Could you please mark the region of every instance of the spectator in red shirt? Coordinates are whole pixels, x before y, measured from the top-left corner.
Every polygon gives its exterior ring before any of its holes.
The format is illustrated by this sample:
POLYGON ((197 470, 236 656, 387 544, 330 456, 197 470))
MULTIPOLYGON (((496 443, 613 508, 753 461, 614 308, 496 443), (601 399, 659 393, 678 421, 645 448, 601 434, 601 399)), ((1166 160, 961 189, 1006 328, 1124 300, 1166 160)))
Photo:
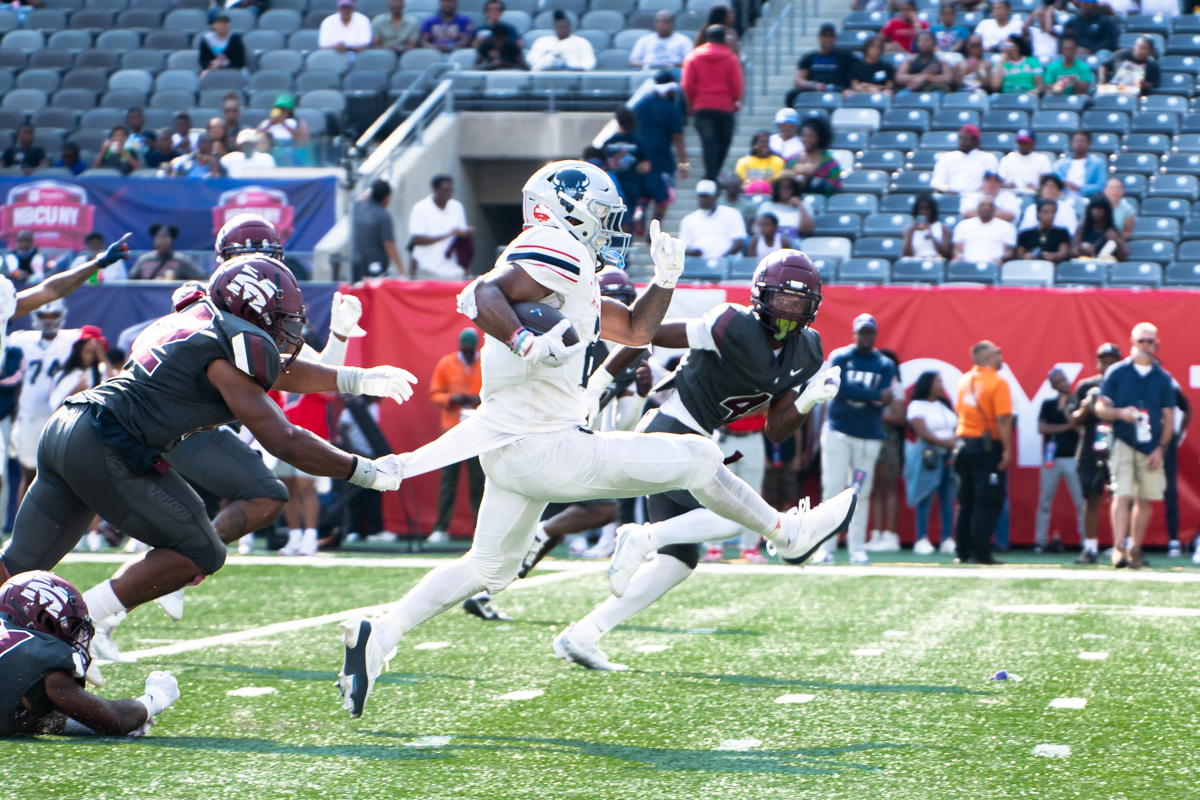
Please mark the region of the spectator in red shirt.
MULTIPOLYGON (((317 479, 280 460, 272 470, 288 489, 289 499, 284 508, 284 517, 288 527, 289 543, 279 550, 279 555, 316 555, 318 548, 318 527, 320 508, 316 488, 317 479)), ((293 394, 270 392, 270 396, 280 405, 289 422, 327 441, 331 439, 331 429, 329 419, 329 404, 336 398, 336 393, 293 394)))
POLYGON ((923 20, 918 19, 915 3, 911 0, 904 0, 900 5, 900 12, 898 17, 893 18, 881 29, 880 36, 887 42, 886 47, 887 52, 914 52, 914 42, 918 33, 929 29, 928 23, 923 20))
POLYGON ((728 152, 734 129, 734 113, 740 109, 740 101, 744 88, 743 74, 738 58, 726 45, 726 30, 724 26, 712 25, 705 30, 706 43, 694 49, 683 61, 681 85, 689 106, 693 110, 695 127, 701 139, 705 170, 704 178, 711 181, 717 178, 728 152))

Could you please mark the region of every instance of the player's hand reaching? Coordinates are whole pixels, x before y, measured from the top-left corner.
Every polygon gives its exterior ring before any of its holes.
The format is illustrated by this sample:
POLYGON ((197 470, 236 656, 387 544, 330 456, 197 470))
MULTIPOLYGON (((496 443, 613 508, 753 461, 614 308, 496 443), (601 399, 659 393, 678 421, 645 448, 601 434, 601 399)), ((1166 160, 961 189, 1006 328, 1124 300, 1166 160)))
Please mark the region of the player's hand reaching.
POLYGON ((154 671, 147 677, 145 685, 145 694, 137 699, 146 707, 148 714, 148 722, 179 699, 180 693, 177 680, 170 671, 154 671))
POLYGON ((802 414, 807 414, 816 404, 833 399, 837 394, 841 384, 841 366, 835 366, 829 369, 821 371, 811 379, 795 403, 797 410, 802 414))
POLYGON ((362 307, 360 299, 352 295, 344 295, 338 291, 334 293, 331 313, 330 328, 333 333, 344 338, 356 338, 366 336, 366 331, 357 325, 362 315, 362 307))
POLYGON ((338 391, 348 394, 388 397, 401 404, 413 395, 412 385, 418 382, 416 377, 407 371, 393 366, 381 366, 368 369, 352 367, 338 367, 337 384, 338 391))
POLYGON ((599 414, 601 400, 606 390, 612 383, 614 377, 601 365, 589 378, 584 394, 588 410, 588 421, 589 425, 594 423, 599 414))
POLYGON ((101 268, 106 267, 111 265, 126 258, 130 251, 127 243, 132 233, 126 233, 116 242, 109 246, 103 255, 99 256, 98 261, 101 268))
POLYGON ((662 231, 658 220, 654 219, 650 223, 651 254, 655 269, 654 283, 666 289, 674 289, 677 282, 684 268, 685 248, 681 241, 662 231))
POLYGON ((563 341, 563 335, 571 326, 570 320, 563 319, 547 332, 537 336, 527 329, 513 348, 514 352, 526 361, 549 367, 560 367, 579 351, 584 349, 588 345, 581 341, 573 345, 566 345, 563 341))
POLYGON ((398 489, 402 480, 404 463, 399 455, 388 455, 374 460, 356 456, 355 465, 353 472, 347 481, 352 484, 379 491, 393 491, 398 489))

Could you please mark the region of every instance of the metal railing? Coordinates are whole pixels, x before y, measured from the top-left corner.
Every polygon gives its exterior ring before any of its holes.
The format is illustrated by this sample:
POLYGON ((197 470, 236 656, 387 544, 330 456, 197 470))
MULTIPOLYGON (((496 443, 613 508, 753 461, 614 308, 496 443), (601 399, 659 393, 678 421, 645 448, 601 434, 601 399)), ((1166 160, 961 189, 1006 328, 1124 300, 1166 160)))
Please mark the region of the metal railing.
POLYGON ((420 141, 425 129, 431 121, 444 112, 453 112, 453 80, 443 79, 429 95, 409 116, 405 121, 392 132, 358 168, 357 178, 373 181, 381 177, 409 146, 420 141))
POLYGON ((427 68, 403 91, 398 99, 376 119, 358 139, 355 144, 362 152, 366 152, 376 135, 397 113, 402 112, 409 99, 416 93, 422 91, 437 77, 448 72, 455 72, 460 69, 459 65, 446 62, 441 62, 432 65, 427 68))
MULTIPOLYGON (((795 0, 791 0, 779 11, 774 20, 762 35, 757 48, 760 52, 759 70, 761 74, 762 91, 765 95, 769 90, 768 85, 770 76, 779 74, 782 68, 782 59, 784 36, 786 31, 788 53, 794 52, 795 46, 795 0), (771 68, 770 49, 774 45, 774 58, 773 71, 771 68)), ((776 3, 769 3, 764 6, 764 13, 760 25, 764 24, 770 19, 772 10, 776 3)), ((801 4, 806 4, 806 0, 800 0, 801 4)))

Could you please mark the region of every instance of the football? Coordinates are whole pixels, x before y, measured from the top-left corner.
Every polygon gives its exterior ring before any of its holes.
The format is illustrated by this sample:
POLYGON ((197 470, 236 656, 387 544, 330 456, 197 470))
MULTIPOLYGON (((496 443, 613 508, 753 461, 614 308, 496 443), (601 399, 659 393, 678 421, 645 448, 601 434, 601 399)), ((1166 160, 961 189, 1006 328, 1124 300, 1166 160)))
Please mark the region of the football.
MULTIPOLYGON (((514 303, 512 307, 522 325, 529 330, 539 335, 546 333, 566 317, 561 312, 545 304, 534 302, 514 303)), ((564 344, 570 346, 579 342, 579 336, 572 326, 567 328, 562 337, 564 344)))

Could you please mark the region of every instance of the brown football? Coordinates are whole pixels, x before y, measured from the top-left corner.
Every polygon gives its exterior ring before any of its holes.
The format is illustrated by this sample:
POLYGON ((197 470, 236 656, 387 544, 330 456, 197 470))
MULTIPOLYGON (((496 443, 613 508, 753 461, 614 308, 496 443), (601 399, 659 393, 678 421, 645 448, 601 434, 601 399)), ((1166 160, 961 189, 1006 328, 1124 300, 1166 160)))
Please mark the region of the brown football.
MULTIPOLYGON (((544 334, 566 318, 560 311, 542 303, 532 302, 524 302, 511 305, 523 327, 539 335, 544 334)), ((562 338, 565 345, 570 346, 579 342, 579 338, 573 327, 568 327, 562 338)))

